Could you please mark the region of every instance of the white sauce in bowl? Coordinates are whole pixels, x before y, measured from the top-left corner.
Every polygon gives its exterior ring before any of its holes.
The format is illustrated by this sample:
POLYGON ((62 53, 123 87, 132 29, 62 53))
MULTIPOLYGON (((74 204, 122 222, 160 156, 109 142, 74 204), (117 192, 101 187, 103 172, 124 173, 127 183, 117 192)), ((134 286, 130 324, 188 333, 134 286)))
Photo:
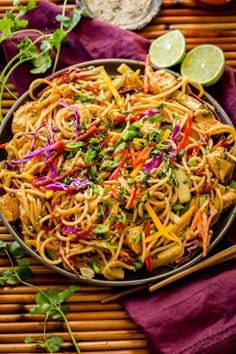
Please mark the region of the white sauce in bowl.
POLYGON ((94 17, 117 26, 122 27, 127 27, 127 24, 136 23, 143 20, 149 12, 150 6, 153 0, 106 0, 108 1, 100 0, 86 0, 85 2, 90 14, 94 17))

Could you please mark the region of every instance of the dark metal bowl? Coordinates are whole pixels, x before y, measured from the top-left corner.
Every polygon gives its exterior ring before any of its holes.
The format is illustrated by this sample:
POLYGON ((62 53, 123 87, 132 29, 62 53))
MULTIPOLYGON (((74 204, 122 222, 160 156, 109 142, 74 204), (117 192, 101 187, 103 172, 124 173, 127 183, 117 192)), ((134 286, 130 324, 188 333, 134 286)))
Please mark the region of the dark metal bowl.
MULTIPOLYGON (((125 274, 125 279, 114 281, 103 279, 105 278, 97 275, 95 279, 87 280, 79 280, 81 281, 95 285, 112 286, 130 286, 147 283, 156 282, 173 275, 193 265, 198 262, 203 258, 202 253, 199 253, 189 261, 175 269, 171 269, 168 267, 161 267, 150 272, 143 268, 135 272, 127 271, 125 274)), ((17 242, 24 248, 26 252, 36 259, 56 272, 61 274, 74 280, 78 280, 77 276, 59 266, 49 265, 41 258, 39 254, 24 243, 20 228, 13 224, 10 224, 0 211, 0 216, 4 224, 17 242)), ((213 228, 213 232, 214 232, 211 243, 208 249, 210 253, 213 249, 223 237, 232 223, 236 215, 236 205, 224 213, 223 213, 213 228)), ((132 60, 112 59, 106 59, 86 62, 75 66, 77 67, 81 67, 93 65, 98 66, 104 65, 109 74, 117 74, 116 70, 120 64, 125 62, 135 70, 140 69, 143 71, 144 63, 142 62, 132 60)), ((1 143, 7 142, 12 138, 11 127, 13 113, 20 106, 30 99, 28 92, 27 92, 19 98, 9 111, 0 128, 0 139, 1 143)), ((232 123, 227 115, 220 106, 209 94, 205 93, 203 99, 213 105, 222 123, 227 124, 232 126, 232 123)), ((0 148, 0 161, 6 158, 5 151, 0 148)), ((35 89, 40 91, 43 87, 42 85, 35 89)), ((69 69, 67 68, 60 71, 61 72, 67 71, 69 69)))

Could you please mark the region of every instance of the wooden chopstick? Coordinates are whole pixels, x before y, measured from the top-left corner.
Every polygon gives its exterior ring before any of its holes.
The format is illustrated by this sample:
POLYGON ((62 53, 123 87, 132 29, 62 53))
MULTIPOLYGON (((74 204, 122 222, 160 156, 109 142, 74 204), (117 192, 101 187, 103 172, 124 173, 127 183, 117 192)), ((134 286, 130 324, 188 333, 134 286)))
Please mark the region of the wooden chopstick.
POLYGON ((105 298, 101 299, 101 303, 105 303, 116 300, 122 297, 148 288, 149 291, 152 292, 173 282, 202 269, 236 258, 236 244, 210 257, 191 267, 157 283, 158 284, 146 284, 125 290, 116 294, 109 296, 105 298))
POLYGON ((228 260, 228 257, 232 257, 229 259, 236 258, 236 245, 234 245, 214 255, 187 269, 168 278, 164 279, 164 280, 152 285, 148 288, 150 292, 152 292, 164 286, 172 283, 177 280, 181 279, 186 276, 203 269, 226 261, 228 260))

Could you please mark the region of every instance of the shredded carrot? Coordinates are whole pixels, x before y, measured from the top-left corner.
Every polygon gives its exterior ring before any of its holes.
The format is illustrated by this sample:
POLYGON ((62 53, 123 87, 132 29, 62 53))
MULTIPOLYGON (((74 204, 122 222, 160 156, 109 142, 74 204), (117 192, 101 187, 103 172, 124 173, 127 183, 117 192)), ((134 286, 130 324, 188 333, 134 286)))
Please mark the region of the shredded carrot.
POLYGON ((135 161, 136 165, 142 162, 143 163, 147 162, 146 161, 150 156, 150 155, 152 148, 149 147, 151 146, 146 145, 138 154, 138 156, 135 161))
POLYGON ((190 227, 186 236, 186 240, 190 240, 192 236, 192 235, 196 228, 201 217, 202 210, 200 209, 199 208, 195 215, 192 222, 190 227))
POLYGON ((203 256, 205 257, 207 254, 208 245, 209 241, 209 225, 207 216, 205 212, 206 211, 202 211, 200 219, 198 223, 198 230, 200 231, 203 241, 203 256))

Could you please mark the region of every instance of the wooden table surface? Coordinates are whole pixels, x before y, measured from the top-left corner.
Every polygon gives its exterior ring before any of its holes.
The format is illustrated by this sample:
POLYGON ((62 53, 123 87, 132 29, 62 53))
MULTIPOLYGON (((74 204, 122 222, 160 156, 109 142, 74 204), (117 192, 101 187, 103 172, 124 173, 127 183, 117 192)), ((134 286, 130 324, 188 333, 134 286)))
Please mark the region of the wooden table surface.
MULTIPOLYGON (((82 353, 91 354, 107 353, 112 354, 147 354, 145 337, 141 329, 137 327, 117 302, 101 304, 100 299, 112 294, 112 288, 96 287, 81 284, 81 289, 68 302, 70 309, 68 318, 82 353)), ((214 43, 223 49, 225 55, 226 63, 236 69, 236 4, 229 10, 218 12, 207 11, 196 6, 192 0, 164 0, 160 11, 150 24, 137 33, 153 40, 170 29, 181 29, 186 37, 188 50, 202 43, 214 43)), ((24 337, 31 336, 38 339, 42 338, 43 326, 43 316, 31 316, 28 311, 34 302, 35 292, 32 288, 18 286, 12 287, 0 287, 0 353, 45 353, 45 351, 36 344, 24 344, 24 337)), ((40 264, 35 259, 30 259, 33 275, 31 282, 44 289, 50 286, 64 288, 72 282, 53 272, 40 264)), ((70 341, 62 320, 49 321, 48 331, 51 335, 56 333, 64 338, 63 353, 74 353, 75 351, 70 341)), ((0 0, 0 18, 12 6, 12 0, 0 0)), ((5 227, 0 222, 0 239, 12 243, 12 238, 5 227)), ((5 114, 14 102, 6 92, 2 103, 5 114)), ((6 256, 0 255, 0 272, 10 268, 6 256)), ((73 8, 75 1, 68 0, 68 7, 73 8)), ((59 5, 63 4, 61 0, 50 0, 59 5)), ((21 2, 26 5, 27 0, 21 2)))

